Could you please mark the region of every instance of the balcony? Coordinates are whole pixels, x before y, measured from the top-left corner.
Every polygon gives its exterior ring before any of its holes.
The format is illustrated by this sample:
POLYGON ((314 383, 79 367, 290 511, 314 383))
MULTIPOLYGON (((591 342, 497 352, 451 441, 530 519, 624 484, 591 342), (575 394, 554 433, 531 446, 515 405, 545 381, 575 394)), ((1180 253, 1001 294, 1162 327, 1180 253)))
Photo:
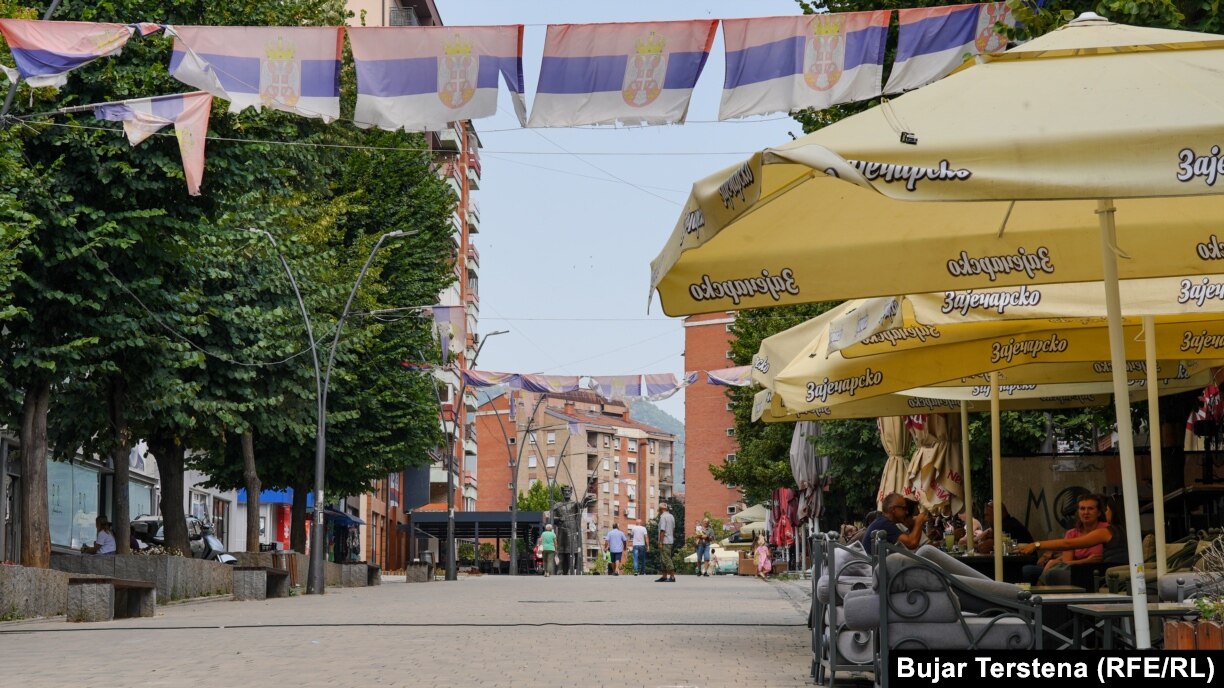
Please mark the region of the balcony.
POLYGON ((458 151, 459 147, 460 137, 457 131, 452 127, 447 127, 438 133, 439 150, 448 151, 458 151))
POLYGON ((470 486, 475 488, 477 485, 477 478, 475 474, 470 471, 464 471, 463 476, 463 482, 462 484, 466 487, 470 486))
POLYGON ((461 183, 451 175, 445 175, 444 181, 448 187, 449 187, 456 198, 460 198, 462 194, 461 183))
POLYGON ((467 438, 464 442, 464 450, 465 454, 474 456, 477 455, 477 442, 473 439, 467 438))
POLYGON ((470 263, 473 263, 477 266, 479 266, 480 260, 480 253, 474 245, 469 243, 467 250, 467 255, 470 263))
POLYGON ((469 199, 469 203, 466 211, 467 221, 469 225, 469 231, 478 233, 479 229, 481 211, 475 200, 469 199))
POLYGON ((420 22, 415 9, 413 8, 391 7, 389 10, 388 23, 389 26, 420 26, 420 22))
POLYGON ((477 179, 480 179, 482 172, 481 162, 478 153, 474 150, 469 150, 467 158, 469 166, 469 173, 474 172, 477 179))
POLYGON ((468 186, 470 190, 479 190, 480 186, 480 175, 477 167, 468 166, 466 175, 468 182, 468 186))
POLYGON ((464 297, 465 303, 472 304, 478 308, 479 306, 479 296, 476 292, 470 291, 465 292, 464 297))

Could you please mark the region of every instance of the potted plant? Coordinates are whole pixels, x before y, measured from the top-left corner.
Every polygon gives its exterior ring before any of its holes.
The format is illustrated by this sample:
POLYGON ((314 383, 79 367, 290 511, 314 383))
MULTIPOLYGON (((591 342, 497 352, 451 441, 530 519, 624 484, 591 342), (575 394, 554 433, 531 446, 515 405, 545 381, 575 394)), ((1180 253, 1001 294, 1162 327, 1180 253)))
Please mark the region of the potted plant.
POLYGON ((1164 649, 1169 650, 1224 650, 1224 538, 1217 538, 1199 556, 1199 560, 1195 567, 1196 572, 1202 577, 1201 592, 1192 600, 1199 614, 1198 620, 1193 621, 1171 620, 1164 623, 1164 649))

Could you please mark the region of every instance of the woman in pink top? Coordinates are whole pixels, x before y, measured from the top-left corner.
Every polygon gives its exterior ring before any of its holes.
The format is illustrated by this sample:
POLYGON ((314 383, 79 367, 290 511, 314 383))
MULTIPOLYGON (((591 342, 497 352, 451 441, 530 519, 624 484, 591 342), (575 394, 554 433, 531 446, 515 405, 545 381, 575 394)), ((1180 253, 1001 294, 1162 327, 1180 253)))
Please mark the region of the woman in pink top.
MULTIPOLYGON (((1042 553, 1036 567, 1025 567, 1029 572, 1040 567, 1039 583, 1045 585, 1066 585, 1070 583, 1070 566, 1097 564, 1102 561, 1103 544, 1095 544, 1090 546, 1056 552, 1048 550, 1042 553)), ((1076 527, 1066 530, 1064 541, 1081 537, 1100 529, 1108 529, 1108 523, 1104 520, 1105 508, 1099 496, 1087 495, 1080 499, 1077 505, 1077 522, 1076 527)))

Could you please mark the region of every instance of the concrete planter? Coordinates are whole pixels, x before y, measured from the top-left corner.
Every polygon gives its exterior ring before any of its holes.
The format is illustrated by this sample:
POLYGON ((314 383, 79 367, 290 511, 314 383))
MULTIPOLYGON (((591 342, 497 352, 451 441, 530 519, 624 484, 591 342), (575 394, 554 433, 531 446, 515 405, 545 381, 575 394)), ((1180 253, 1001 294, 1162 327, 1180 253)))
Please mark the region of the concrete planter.
POLYGON ((433 580, 432 574, 433 570, 432 564, 425 562, 411 562, 406 564, 405 571, 406 578, 405 582, 410 583, 422 583, 429 582, 433 580))
POLYGON ((28 568, 20 566, 0 565, 0 616, 13 619, 53 616, 64 614, 66 609, 68 573, 51 569, 28 568))
POLYGON ((155 584, 159 601, 169 601, 213 595, 230 594, 232 590, 232 571, 229 566, 215 562, 168 555, 124 555, 88 556, 65 554, 52 554, 52 567, 57 570, 77 574, 90 574, 124 579, 148 581, 155 584))
POLYGON ((274 552, 231 552, 238 560, 238 566, 260 566, 270 568, 283 568, 290 571, 290 585, 305 587, 308 579, 308 573, 309 561, 307 556, 288 550, 274 552))

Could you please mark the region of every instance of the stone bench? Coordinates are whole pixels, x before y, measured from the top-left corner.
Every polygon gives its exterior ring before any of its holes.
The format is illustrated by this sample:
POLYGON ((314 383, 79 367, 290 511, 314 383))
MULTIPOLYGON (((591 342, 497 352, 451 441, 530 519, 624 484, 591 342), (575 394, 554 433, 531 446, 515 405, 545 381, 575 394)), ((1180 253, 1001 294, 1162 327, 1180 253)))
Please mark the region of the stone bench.
POLYGON ((381 585, 381 569, 380 565, 374 564, 367 564, 367 586, 374 586, 381 585))
POLYGON ((344 562, 340 564, 341 570, 341 587, 365 587, 371 584, 368 564, 365 562, 344 562))
POLYGON ((289 570, 258 566, 234 566, 233 571, 233 597, 234 601, 253 600, 264 600, 270 598, 288 597, 290 589, 289 580, 289 570))
POLYGON ((110 621, 116 618, 145 617, 154 617, 156 606, 156 588, 153 582, 100 577, 96 578, 75 578, 68 578, 66 619, 70 622, 110 621))

